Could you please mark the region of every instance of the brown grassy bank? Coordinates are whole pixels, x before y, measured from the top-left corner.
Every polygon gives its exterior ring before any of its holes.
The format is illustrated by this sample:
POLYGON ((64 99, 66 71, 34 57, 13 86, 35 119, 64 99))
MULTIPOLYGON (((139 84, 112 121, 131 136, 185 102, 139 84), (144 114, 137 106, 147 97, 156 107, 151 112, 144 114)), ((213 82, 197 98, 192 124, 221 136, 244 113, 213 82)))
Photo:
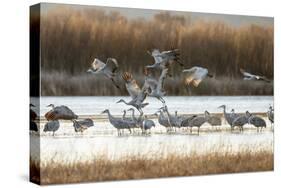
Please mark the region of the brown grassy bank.
POLYGON ((38 168, 39 164, 31 160, 31 172, 30 176, 32 181, 43 184, 51 184, 70 183, 96 181, 124 180, 129 179, 154 178, 165 177, 186 176, 199 175, 243 172, 266 171, 273 170, 273 152, 265 151, 252 152, 247 150, 234 154, 227 152, 216 152, 209 154, 200 155, 195 153, 186 156, 182 156, 171 154, 165 157, 150 159, 139 157, 129 157, 122 160, 112 161, 105 158, 94 159, 86 162, 68 163, 64 163, 64 164, 52 161, 41 165, 41 169, 38 168), (40 170, 41 181, 40 183, 38 174, 40 170))
MULTIPOLYGON (((45 96, 95 96, 128 95, 127 91, 126 91, 124 82, 119 75, 117 82, 121 87, 121 91, 120 91, 114 87, 110 80, 106 79, 102 76, 98 77, 93 76, 86 73, 82 73, 78 75, 71 75, 67 73, 63 72, 42 72, 41 85, 41 94, 45 96)), ((164 85, 167 95, 239 95, 273 95, 273 83, 267 83, 260 81, 245 81, 241 78, 231 78, 222 76, 204 80, 199 86, 198 88, 192 88, 188 90, 184 83, 184 75, 176 75, 172 78, 167 78, 164 85)), ((136 75, 135 77, 141 86, 143 82, 143 77, 136 75)))

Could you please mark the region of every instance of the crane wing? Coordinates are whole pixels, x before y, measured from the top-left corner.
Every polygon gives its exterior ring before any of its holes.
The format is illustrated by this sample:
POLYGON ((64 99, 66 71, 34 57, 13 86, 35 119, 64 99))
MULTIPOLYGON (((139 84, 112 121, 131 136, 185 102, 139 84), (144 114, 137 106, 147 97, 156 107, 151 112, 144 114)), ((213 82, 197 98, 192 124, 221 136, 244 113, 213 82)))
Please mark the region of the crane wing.
POLYGON ((154 49, 151 54, 151 55, 154 59, 155 63, 158 64, 162 62, 163 60, 162 56, 161 58, 161 54, 159 50, 159 49, 154 49))
POLYGON ((133 99, 135 99, 141 92, 141 90, 135 79, 133 79, 132 74, 127 72, 125 72, 122 76, 122 77, 126 83, 125 85, 127 90, 129 94, 132 98, 133 99))
POLYGON ((118 67, 118 63, 116 59, 114 58, 108 58, 106 62, 106 64, 105 69, 106 69, 113 73, 117 71, 118 67))
POLYGON ((100 60, 96 58, 95 58, 92 64, 91 65, 91 66, 94 70, 95 71, 102 69, 105 65, 105 63, 104 63, 100 60))

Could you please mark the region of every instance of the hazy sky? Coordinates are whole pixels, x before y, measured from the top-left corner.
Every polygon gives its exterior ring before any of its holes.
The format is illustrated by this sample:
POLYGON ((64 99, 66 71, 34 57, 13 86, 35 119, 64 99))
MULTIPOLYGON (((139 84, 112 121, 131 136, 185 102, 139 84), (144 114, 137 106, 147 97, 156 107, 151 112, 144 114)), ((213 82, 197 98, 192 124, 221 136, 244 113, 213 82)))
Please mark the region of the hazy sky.
MULTIPOLYGON (((234 26, 241 26, 249 24, 256 24, 266 26, 273 26, 273 22, 274 22, 272 17, 249 16, 247 16, 222 14, 204 13, 190 12, 174 11, 170 11, 169 10, 170 14, 186 16, 191 18, 191 21, 202 19, 208 21, 222 21, 234 26)), ((112 11, 116 11, 120 12, 123 16, 125 16, 129 19, 139 18, 150 19, 156 14, 160 12, 165 12, 168 10, 154 10, 146 9, 124 8, 108 7, 98 6, 76 5, 60 4, 44 3, 43 2, 42 7, 41 11, 46 13, 50 10, 59 6, 72 8, 77 9, 84 9, 95 8, 104 10, 107 12, 112 11)))

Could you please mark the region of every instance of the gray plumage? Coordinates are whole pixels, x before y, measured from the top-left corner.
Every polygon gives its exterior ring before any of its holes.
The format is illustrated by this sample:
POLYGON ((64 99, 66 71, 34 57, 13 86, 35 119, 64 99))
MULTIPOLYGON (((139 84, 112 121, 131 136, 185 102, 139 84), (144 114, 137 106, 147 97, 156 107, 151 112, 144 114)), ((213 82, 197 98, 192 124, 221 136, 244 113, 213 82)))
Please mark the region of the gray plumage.
POLYGON ((53 132, 53 137, 55 133, 59 128, 60 126, 60 124, 58 120, 54 120, 52 121, 48 121, 45 125, 43 131, 46 132, 53 132))
POLYGON ((155 127, 155 123, 151 120, 146 118, 148 117, 146 116, 144 116, 144 120, 142 126, 142 131, 143 133, 147 133, 147 130, 149 130, 153 127, 155 127))
POLYGON ((181 121, 175 116, 169 113, 171 112, 168 111, 168 107, 165 105, 166 106, 162 107, 164 112, 166 112, 168 116, 168 120, 171 127, 175 127, 176 129, 176 127, 180 128, 181 126, 181 121))
POLYGON ((271 123, 272 125, 274 122, 274 110, 272 106, 270 105, 269 109, 267 113, 267 116, 271 123))
POLYGON ((186 127, 186 128, 190 127, 190 124, 191 120, 195 118, 196 116, 197 118, 197 115, 193 115, 188 117, 183 118, 182 122, 181 123, 181 127, 186 127))
POLYGON ((167 132, 168 132, 171 127, 168 119, 168 116, 164 114, 166 113, 163 112, 163 109, 159 109, 159 116, 156 111, 155 115, 158 117, 158 123, 166 128, 167 132))
POLYGON ((132 111, 132 115, 131 119, 134 123, 135 122, 133 126, 133 128, 140 128, 141 127, 143 122, 143 118, 141 114, 138 118, 135 116, 135 110, 133 108, 129 108, 131 109, 128 109, 128 111, 132 111))
POLYGON ((127 102, 122 99, 117 102, 117 103, 121 103, 122 102, 127 105, 130 105, 134 107, 142 114, 143 114, 142 108, 143 108, 149 104, 147 103, 143 103, 147 96, 147 89, 144 87, 143 86, 141 90, 140 88, 136 81, 133 77, 131 73, 125 72, 122 76, 123 80, 125 81, 125 85, 128 92, 132 99, 130 100, 132 101, 127 102))
POLYGON ((205 111, 205 117, 207 121, 207 123, 208 123, 212 126, 221 126, 222 122, 220 117, 213 115, 212 115, 207 111, 205 111))
POLYGON ((92 64, 91 63, 91 68, 89 68, 87 72, 93 74, 93 75, 97 75, 99 74, 103 75, 107 78, 110 79, 115 86, 116 88, 120 89, 120 88, 116 83, 114 79, 116 75, 116 73, 118 69, 118 63, 116 59, 112 58, 108 58, 106 62, 107 63, 105 63, 100 60, 96 58, 95 58, 92 64))
POLYGON ((103 111, 102 114, 105 113, 108 115, 109 123, 110 121, 111 125, 117 129, 118 135, 122 135, 121 134, 120 130, 124 129, 128 129, 130 132, 131 134, 131 130, 130 123, 128 121, 124 120, 121 118, 117 118, 111 115, 111 114, 108 109, 107 109, 103 111))
POLYGON ((159 78, 160 79, 157 79, 151 76, 150 72, 146 69, 145 70, 145 81, 144 86, 148 91, 148 96, 154 97, 161 101, 164 105, 165 103, 165 99, 164 101, 163 97, 166 93, 164 90, 164 82, 167 76, 168 70, 169 69, 163 69, 159 78))
POLYGON ((249 114, 248 123, 253 125, 257 128, 257 132, 261 131, 263 130, 261 129, 266 127, 266 123, 264 119, 260 117, 255 115, 249 114))
POLYGON ((196 117, 195 117, 189 121, 189 127, 191 128, 190 130, 192 133, 192 128, 195 127, 197 127, 197 131, 199 135, 200 129, 200 128, 206 121, 206 120, 205 116, 198 116, 196 117))
POLYGON ((232 123, 234 120, 235 119, 240 115, 234 113, 234 111, 231 113, 227 113, 226 110, 226 106, 224 105, 222 105, 217 108, 223 108, 223 113, 226 120, 229 125, 232 126, 232 123))
POLYGON ((246 111, 246 113, 241 115, 237 115, 239 116, 237 117, 233 120, 231 127, 231 131, 232 130, 236 127, 238 127, 240 131, 243 131, 243 126, 249 123, 248 122, 250 116, 248 111, 246 111))
POLYGON ((75 132, 82 132, 89 128, 90 127, 94 126, 94 124, 92 120, 90 119, 83 119, 85 120, 76 121, 78 120, 73 120, 73 125, 75 132))
POLYGON ((162 51, 161 53, 159 49, 153 49, 152 52, 148 52, 154 59, 154 63, 155 64, 146 66, 146 68, 153 68, 160 69, 164 69, 170 66, 171 63, 177 63, 182 66, 184 65, 179 61, 179 50, 177 49, 170 50, 168 51, 162 51))

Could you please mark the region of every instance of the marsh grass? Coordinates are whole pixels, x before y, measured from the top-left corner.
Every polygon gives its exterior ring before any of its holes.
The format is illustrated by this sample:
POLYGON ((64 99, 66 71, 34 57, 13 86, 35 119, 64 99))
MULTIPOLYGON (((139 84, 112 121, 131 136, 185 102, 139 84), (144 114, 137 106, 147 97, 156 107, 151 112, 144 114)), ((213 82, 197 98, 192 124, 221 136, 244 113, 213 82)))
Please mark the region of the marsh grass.
MULTIPOLYGON (((111 82, 101 78, 90 78, 84 75, 95 57, 105 61, 107 57, 115 57, 118 61, 120 70, 132 72, 134 76, 141 77, 145 65, 152 64, 154 59, 145 52, 154 48, 166 50, 174 47, 180 49, 180 60, 184 63, 186 68, 194 66, 203 66, 218 77, 229 79, 232 84, 218 84, 226 80, 212 81, 212 85, 203 85, 199 91, 192 91, 192 94, 208 95, 217 93, 221 95, 272 94, 272 87, 263 88, 261 84, 242 84, 240 80, 235 80, 242 77, 238 69, 243 68, 252 73, 264 75, 273 80, 273 26, 267 26, 251 24, 238 27, 222 22, 218 22, 203 20, 192 20, 188 17, 172 14, 168 12, 163 12, 156 14, 150 19, 129 19, 116 11, 104 11, 89 7, 85 9, 75 9, 66 5, 51 9, 41 15, 40 41, 41 47, 41 71, 49 74, 42 74, 42 95, 117 95, 123 95, 124 91, 120 94, 117 89, 113 88, 111 82), (234 90, 230 89, 234 86, 234 90)), ((168 81, 167 90, 170 95, 182 95, 189 92, 182 88, 182 77, 175 77, 175 80, 168 81)), ((178 76, 181 71, 180 66, 174 66, 170 69, 172 74, 178 76)))
POLYGON ((50 161, 45 163, 41 163, 41 168, 39 168, 39 163, 32 160, 30 162, 30 175, 31 181, 42 184, 50 184, 71 183, 97 181, 125 180, 130 179, 156 178, 165 177, 187 176, 228 173, 264 171, 268 171, 273 170, 273 155, 272 151, 264 150, 253 151, 249 149, 245 149, 240 152, 234 153, 229 150, 222 152, 217 151, 205 154, 200 154, 193 152, 188 155, 169 154, 167 155, 161 156, 161 152, 153 158, 148 158, 144 156, 129 156, 119 160, 111 160, 106 157, 105 156, 82 162, 66 162, 62 163, 54 161, 50 161), (41 180, 39 177, 40 174, 41 180))

